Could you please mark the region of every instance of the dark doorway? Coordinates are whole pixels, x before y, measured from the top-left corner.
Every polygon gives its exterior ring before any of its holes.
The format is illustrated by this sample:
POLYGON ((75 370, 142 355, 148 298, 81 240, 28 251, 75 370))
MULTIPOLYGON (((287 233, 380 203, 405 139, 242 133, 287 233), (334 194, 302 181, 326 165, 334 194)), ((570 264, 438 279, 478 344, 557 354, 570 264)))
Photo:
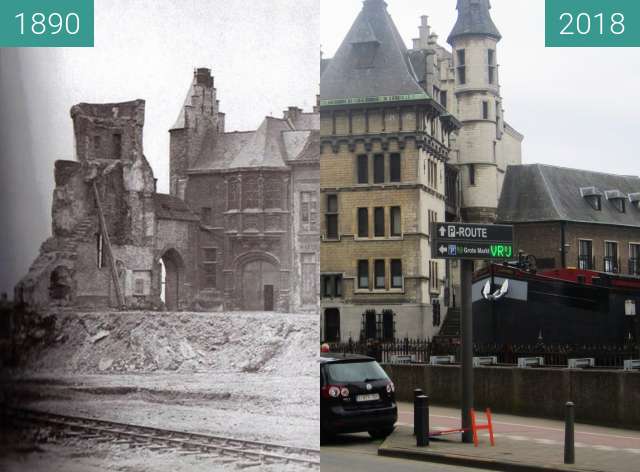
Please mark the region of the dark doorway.
POLYGON ((274 286, 272 285, 265 285, 264 288, 264 307, 265 311, 274 311, 274 286))
POLYGON ((253 311, 275 311, 275 295, 277 291, 278 274, 278 268, 273 264, 269 262, 261 260, 254 260, 245 264, 242 270, 241 283, 242 288, 240 304, 244 310, 253 311))
POLYGON ((325 310, 325 320, 324 318, 325 326, 324 332, 325 334, 325 341, 330 342, 338 342, 340 339, 340 313, 338 309, 334 308, 329 308, 325 310))
POLYGON ((161 258, 162 272, 161 281, 162 285, 161 290, 161 297, 165 304, 167 310, 175 311, 179 309, 180 303, 180 288, 183 278, 184 264, 181 256, 175 249, 169 249, 161 258))

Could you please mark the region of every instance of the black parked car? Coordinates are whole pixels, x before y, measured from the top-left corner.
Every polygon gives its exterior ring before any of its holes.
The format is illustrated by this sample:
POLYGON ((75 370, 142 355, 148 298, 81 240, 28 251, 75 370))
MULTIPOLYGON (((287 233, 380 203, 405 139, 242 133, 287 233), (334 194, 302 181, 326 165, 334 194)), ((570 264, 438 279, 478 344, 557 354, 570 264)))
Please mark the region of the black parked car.
POLYGON ((321 390, 321 434, 323 438, 342 433, 368 432, 373 438, 385 438, 393 432, 397 417, 397 407, 394 394, 395 388, 393 383, 379 364, 373 358, 359 355, 322 353, 320 364, 321 390))

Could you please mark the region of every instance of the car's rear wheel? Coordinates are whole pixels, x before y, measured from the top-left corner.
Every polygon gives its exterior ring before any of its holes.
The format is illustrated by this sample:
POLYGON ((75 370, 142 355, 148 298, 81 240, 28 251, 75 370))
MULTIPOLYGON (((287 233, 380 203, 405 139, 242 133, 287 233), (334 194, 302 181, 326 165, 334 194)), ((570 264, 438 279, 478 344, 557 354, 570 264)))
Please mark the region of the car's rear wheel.
POLYGON ((374 439, 384 439, 391 435, 394 430, 394 426, 389 428, 380 429, 376 430, 372 430, 368 431, 369 435, 374 439))

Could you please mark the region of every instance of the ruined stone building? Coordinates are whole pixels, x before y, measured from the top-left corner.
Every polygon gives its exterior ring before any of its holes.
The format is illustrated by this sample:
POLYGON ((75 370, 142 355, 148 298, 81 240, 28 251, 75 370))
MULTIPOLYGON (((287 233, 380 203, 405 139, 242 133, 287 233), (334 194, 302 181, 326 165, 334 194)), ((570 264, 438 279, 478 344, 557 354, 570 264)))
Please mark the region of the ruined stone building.
POLYGON ((271 310, 288 311, 317 310, 318 232, 318 115, 291 107, 282 119, 267 117, 256 131, 225 133, 210 69, 197 69, 185 104, 171 133, 171 195, 157 193, 153 172, 144 155, 142 145, 145 104, 143 100, 113 104, 80 104, 72 108, 77 158, 72 161, 56 161, 52 217, 52 236, 43 244, 40 253, 27 274, 16 287, 16 300, 31 309, 44 309, 52 305, 91 308, 153 308, 209 310, 271 310))
POLYGON ((451 49, 439 45, 436 33, 432 33, 426 16, 422 17, 419 34, 410 50, 404 44, 383 0, 365 0, 361 11, 333 58, 321 60, 321 294, 322 338, 331 341, 351 339, 389 339, 406 337, 431 337, 439 332, 440 316, 452 302, 457 265, 431 259, 429 225, 436 221, 495 222, 500 192, 508 165, 521 163, 521 135, 506 123, 500 90, 497 45, 502 37, 491 18, 489 0, 457 0, 458 19, 448 39, 451 49))

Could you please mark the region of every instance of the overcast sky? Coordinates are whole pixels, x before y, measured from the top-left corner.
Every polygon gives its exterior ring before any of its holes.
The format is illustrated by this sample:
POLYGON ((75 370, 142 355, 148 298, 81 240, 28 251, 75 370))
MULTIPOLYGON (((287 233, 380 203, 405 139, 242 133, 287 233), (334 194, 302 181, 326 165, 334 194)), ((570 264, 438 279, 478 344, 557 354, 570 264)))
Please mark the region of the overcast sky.
POLYGON ((0 175, 0 219, 5 225, 0 233, 0 291, 12 291, 13 285, 27 270, 51 230, 50 209, 53 186, 53 164, 56 159, 74 159, 72 127, 69 110, 77 102, 112 102, 141 98, 146 100, 145 153, 155 171, 161 191, 168 191, 168 129, 175 122, 192 79, 193 67, 212 67, 222 111, 227 113, 227 131, 255 129, 266 115, 279 116, 291 104, 309 111, 315 103, 319 82, 319 0, 96 0, 95 48, 75 49, 0 49, 0 158, 3 166, 0 175))
MULTIPOLYGON (((493 18, 503 37, 498 46, 498 61, 507 122, 524 134, 523 157, 525 163, 543 163, 615 173, 640 175, 640 154, 632 143, 640 122, 640 90, 638 75, 640 68, 640 48, 544 48, 544 0, 491 0, 493 18)), ((417 37, 421 15, 427 15, 442 45, 447 45, 446 40, 457 18, 456 0, 387 0, 388 9, 408 47, 413 37, 417 37)), ((324 57, 332 57, 362 6, 361 0, 321 0, 321 40, 324 57)))

